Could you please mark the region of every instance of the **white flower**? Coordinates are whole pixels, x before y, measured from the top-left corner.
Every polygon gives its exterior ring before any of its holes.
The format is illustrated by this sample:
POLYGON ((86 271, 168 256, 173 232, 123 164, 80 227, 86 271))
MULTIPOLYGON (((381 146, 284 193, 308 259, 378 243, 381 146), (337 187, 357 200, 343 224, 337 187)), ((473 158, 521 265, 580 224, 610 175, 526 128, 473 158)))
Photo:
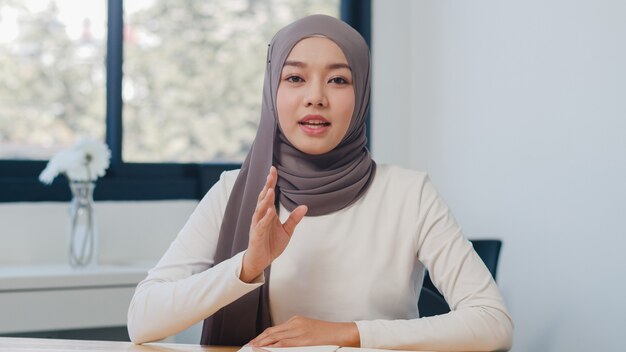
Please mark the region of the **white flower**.
POLYGON ((39 177, 40 181, 49 185, 59 173, 66 173, 68 169, 80 164, 82 160, 81 154, 71 149, 60 151, 51 158, 46 167, 42 172, 39 177))
POLYGON ((110 157, 110 151, 105 144, 97 140, 85 138, 80 140, 67 150, 63 150, 54 155, 48 163, 46 167, 39 176, 40 181, 49 185, 57 175, 61 173, 65 174, 70 181, 94 181, 99 177, 103 176, 109 165, 110 157))
POLYGON ((103 143, 97 140, 84 138, 78 141, 72 148, 82 154, 83 160, 83 167, 78 167, 78 165, 72 169, 68 169, 68 175, 70 179, 79 181, 94 180, 104 175, 107 168, 108 168, 111 154, 109 148, 103 143))

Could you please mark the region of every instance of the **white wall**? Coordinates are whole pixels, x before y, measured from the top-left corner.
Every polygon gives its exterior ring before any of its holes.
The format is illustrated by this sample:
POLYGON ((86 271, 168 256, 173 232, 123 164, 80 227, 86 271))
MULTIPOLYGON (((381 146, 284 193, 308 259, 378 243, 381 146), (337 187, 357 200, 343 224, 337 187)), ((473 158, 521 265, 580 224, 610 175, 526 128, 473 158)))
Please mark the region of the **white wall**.
POLYGON ((470 238, 495 236, 505 240, 497 278, 516 324, 514 351, 623 351, 622 337, 626 307, 622 298, 626 289, 626 232, 622 222, 626 214, 626 2, 617 0, 555 1, 449 1, 373 0, 373 73, 372 149, 376 160, 428 171, 470 238))

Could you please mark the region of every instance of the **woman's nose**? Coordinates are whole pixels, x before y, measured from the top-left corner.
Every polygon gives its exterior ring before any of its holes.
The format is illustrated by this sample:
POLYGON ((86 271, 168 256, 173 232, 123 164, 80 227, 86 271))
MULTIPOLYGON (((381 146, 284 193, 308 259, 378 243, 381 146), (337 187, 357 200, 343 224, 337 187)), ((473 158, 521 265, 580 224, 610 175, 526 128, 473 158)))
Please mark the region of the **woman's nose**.
POLYGON ((306 94, 304 104, 308 107, 312 106, 321 107, 325 107, 328 103, 324 89, 324 87, 320 84, 311 84, 308 89, 306 94))

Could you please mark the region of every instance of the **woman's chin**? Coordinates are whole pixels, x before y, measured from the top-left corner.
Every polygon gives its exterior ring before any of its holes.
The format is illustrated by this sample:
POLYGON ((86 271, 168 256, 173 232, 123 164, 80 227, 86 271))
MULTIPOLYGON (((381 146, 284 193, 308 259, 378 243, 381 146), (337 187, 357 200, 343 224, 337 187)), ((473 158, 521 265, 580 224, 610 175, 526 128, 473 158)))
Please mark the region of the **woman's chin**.
POLYGON ((334 148, 334 146, 322 145, 295 145, 300 151, 306 154, 313 155, 319 155, 324 154, 330 151, 334 148))
POLYGON ((322 136, 310 136, 305 134, 300 131, 295 131, 297 132, 287 136, 287 140, 300 151, 309 155, 319 155, 327 153, 335 148, 340 142, 333 134, 329 134, 322 136))

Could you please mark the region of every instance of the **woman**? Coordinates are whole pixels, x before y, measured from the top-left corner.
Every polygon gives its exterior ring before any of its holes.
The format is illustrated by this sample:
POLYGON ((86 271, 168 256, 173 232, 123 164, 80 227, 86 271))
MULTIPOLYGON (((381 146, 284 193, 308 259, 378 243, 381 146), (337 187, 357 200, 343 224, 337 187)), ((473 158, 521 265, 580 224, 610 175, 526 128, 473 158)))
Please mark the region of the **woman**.
POLYGON ((225 172, 204 198, 158 264, 138 286, 128 311, 129 336, 139 344, 172 335, 206 318, 201 344, 275 346, 331 345, 431 350, 503 350, 511 347, 512 323, 491 275, 475 252, 425 174, 392 166, 375 164, 366 148, 365 119, 370 97, 369 49, 360 35, 346 24, 329 16, 313 15, 295 22, 279 31, 269 45, 260 126, 250 152, 240 170, 225 172), (420 319, 417 304, 425 267, 451 307, 450 314, 420 319))

